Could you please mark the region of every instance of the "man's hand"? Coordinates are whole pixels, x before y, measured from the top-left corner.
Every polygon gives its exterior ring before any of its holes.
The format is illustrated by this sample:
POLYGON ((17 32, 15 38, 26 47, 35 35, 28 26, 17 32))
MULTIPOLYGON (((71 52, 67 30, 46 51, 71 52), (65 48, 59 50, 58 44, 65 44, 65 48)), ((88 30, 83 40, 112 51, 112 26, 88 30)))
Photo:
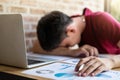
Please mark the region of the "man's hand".
POLYGON ((78 76, 84 76, 82 77, 89 76, 93 76, 98 75, 96 74, 103 72, 101 71, 111 70, 109 69, 113 68, 113 63, 111 59, 107 58, 100 58, 92 56, 88 56, 90 57, 83 58, 79 61, 75 68, 75 71, 78 72, 78 76), (83 65, 84 63, 84 67, 80 70, 79 69, 81 65, 83 65))
POLYGON ((94 47, 89 45, 84 45, 79 48, 74 50, 73 51, 71 54, 72 56, 77 57, 83 57, 94 56, 98 56, 98 52, 97 48, 94 47))

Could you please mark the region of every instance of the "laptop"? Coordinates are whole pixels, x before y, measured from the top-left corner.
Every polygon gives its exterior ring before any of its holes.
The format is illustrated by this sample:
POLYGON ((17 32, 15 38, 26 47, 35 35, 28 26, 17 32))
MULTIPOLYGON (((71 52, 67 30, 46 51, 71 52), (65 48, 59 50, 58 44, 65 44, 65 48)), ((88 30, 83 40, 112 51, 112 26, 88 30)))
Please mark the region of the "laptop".
POLYGON ((14 66, 24 68, 30 68, 46 64, 53 62, 54 62, 58 59, 54 59, 39 57, 39 59, 38 59, 34 56, 36 58, 32 58, 32 56, 29 55, 27 56, 25 36, 25 33, 23 27, 22 15, 20 14, 0 14, 0 64, 2 64, 14 66), (30 58, 28 57, 30 56, 30 58))

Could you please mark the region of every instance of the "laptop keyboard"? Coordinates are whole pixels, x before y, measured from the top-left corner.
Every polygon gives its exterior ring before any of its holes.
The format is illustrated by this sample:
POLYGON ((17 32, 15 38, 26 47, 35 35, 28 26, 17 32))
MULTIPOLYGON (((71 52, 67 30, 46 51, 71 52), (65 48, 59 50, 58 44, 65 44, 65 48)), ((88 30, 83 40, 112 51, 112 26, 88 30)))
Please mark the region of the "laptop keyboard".
POLYGON ((46 61, 41 61, 28 59, 28 65, 32 64, 41 63, 45 62, 46 61))

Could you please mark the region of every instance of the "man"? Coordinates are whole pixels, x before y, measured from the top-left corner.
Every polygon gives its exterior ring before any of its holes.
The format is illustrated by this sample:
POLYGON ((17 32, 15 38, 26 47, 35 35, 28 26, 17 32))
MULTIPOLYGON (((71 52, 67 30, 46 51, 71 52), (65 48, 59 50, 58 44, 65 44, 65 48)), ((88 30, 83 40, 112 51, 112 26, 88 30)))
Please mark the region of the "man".
POLYGON ((111 57, 107 58, 102 58, 94 57, 98 55, 98 53, 115 54, 120 54, 120 46, 119 48, 120 42, 119 44, 120 38, 120 23, 113 18, 112 16, 107 13, 103 12, 93 12, 90 10, 86 8, 85 8, 83 12, 83 15, 74 15, 70 17, 63 13, 58 11, 54 11, 42 17, 38 24, 37 31, 38 38, 41 48, 47 52, 48 51, 51 53, 49 54, 59 55, 72 56, 74 57, 89 56, 85 58, 82 58, 76 66, 75 71, 77 71, 79 76, 86 76, 90 75, 93 76, 103 71, 111 69, 116 67, 120 67, 120 55, 115 55, 111 57), (77 49, 72 50, 68 48, 75 45, 76 44, 77 44, 81 47, 77 49), (83 64, 85 65, 83 69, 79 71, 79 67, 83 64))

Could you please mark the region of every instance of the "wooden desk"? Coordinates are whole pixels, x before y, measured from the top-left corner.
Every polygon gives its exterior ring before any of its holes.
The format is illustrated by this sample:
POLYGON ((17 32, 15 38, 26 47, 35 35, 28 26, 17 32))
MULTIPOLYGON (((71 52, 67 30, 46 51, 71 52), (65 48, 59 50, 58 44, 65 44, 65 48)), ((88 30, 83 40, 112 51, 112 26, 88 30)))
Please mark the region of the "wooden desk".
POLYGON ((49 79, 40 77, 31 75, 29 75, 21 73, 23 71, 28 69, 19 68, 10 66, 0 65, 0 71, 1 71, 14 74, 17 75, 19 75, 25 77, 32 78, 38 80, 51 80, 49 79))
MULTIPOLYGON (((22 76, 31 78, 39 80, 51 80, 49 79, 36 76, 33 76, 21 73, 23 71, 28 69, 25 69, 14 67, 2 65, 0 65, 0 71, 1 71, 14 74, 22 76)), ((117 69, 113 69, 113 70, 120 71, 120 68, 115 68, 117 69)))

